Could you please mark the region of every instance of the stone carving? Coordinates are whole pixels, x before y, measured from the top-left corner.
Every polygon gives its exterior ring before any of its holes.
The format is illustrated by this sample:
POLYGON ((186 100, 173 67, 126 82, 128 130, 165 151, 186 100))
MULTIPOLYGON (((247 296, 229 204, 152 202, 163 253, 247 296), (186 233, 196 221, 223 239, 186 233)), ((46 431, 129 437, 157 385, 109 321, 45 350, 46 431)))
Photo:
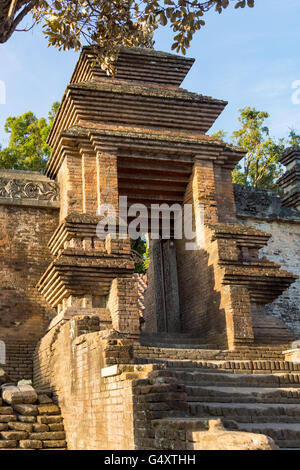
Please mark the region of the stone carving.
POLYGON ((59 201, 59 192, 57 184, 55 182, 33 181, 17 179, 8 179, 2 177, 0 180, 0 198, 23 199, 31 199, 51 201, 59 201))
POLYGON ((272 203, 272 198, 266 190, 260 191, 259 189, 238 185, 234 185, 234 191, 236 206, 239 212, 245 212, 252 215, 256 215, 260 212, 264 213, 264 212, 268 211, 272 203))
POLYGON ((243 217, 254 217, 263 219, 282 220, 288 220, 296 222, 300 221, 299 211, 292 207, 286 207, 282 205, 282 198, 277 194, 262 188, 257 188, 236 184, 234 186, 234 193, 237 215, 243 217))

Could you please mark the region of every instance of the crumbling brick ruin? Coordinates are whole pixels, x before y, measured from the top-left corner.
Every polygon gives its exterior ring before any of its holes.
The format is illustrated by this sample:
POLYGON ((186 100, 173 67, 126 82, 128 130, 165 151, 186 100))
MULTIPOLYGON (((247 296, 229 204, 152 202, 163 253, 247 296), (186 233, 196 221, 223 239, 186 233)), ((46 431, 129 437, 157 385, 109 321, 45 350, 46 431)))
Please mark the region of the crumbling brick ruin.
MULTIPOLYGON (((300 243, 300 148, 287 149, 281 160, 288 170, 278 183, 284 192, 281 198, 267 191, 232 184, 231 171, 244 154, 241 150, 206 135, 227 102, 185 91, 180 86, 193 63, 191 59, 147 49, 122 49, 116 64, 117 76, 107 77, 93 57, 94 49, 84 48, 63 98, 49 137, 52 152, 45 175, 30 172, 0 171, 1 252, 0 317, 0 362, 2 370, 2 394, 0 401, 0 448, 139 449, 257 449, 300 448, 300 310, 300 243), (119 196, 126 196, 129 204, 191 204, 197 250, 187 249, 188 239, 174 237, 175 224, 171 228, 169 239, 150 237, 151 260, 146 282, 135 274, 129 237, 118 227, 103 240, 96 236, 97 223, 103 219, 98 211, 99 205, 110 204, 119 213, 119 196), (31 379, 36 391, 28 385, 16 384, 21 379, 31 379)), ((154 222, 161 228, 161 216, 154 222)))

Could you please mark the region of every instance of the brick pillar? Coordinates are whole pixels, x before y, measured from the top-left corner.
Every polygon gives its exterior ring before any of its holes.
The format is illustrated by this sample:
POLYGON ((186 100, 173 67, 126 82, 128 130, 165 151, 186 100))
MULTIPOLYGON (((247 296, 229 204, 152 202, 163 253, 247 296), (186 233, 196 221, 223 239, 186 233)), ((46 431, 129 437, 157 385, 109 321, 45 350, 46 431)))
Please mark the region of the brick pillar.
MULTIPOLYGON (((137 282, 133 277, 116 277, 112 282, 110 289, 107 306, 111 314, 112 324, 113 328, 122 333, 139 334, 140 327, 139 322, 138 297, 137 282)), ((98 207, 102 204, 108 204, 113 207, 117 217, 119 210, 118 173, 117 162, 117 149, 112 146, 104 145, 102 141, 96 135, 91 135, 90 139, 96 154, 96 168, 97 172, 96 177, 97 203, 98 207)))
POLYGON ((218 214, 216 198, 215 177, 213 163, 209 161, 196 160, 191 178, 185 197, 185 203, 192 202, 195 208, 202 206, 204 210, 203 212, 204 216, 204 223, 218 223, 218 214))
POLYGON ((114 329, 121 333, 139 334, 139 322, 138 299, 137 281, 133 278, 115 278, 112 283, 107 306, 111 313, 112 325, 114 329))
POLYGON ((233 349, 238 346, 252 344, 254 339, 251 309, 250 295, 248 289, 240 286, 236 286, 223 286, 221 299, 221 307, 223 307, 225 312, 226 320, 227 340, 229 349, 233 349))
MULTIPOLYGON (((184 204, 193 204, 192 220, 193 224, 193 229, 196 234, 196 240, 190 241, 185 238, 175 241, 176 246, 181 322, 182 331, 190 333, 198 337, 201 342, 206 342, 210 332, 215 329, 215 315, 209 311, 210 307, 215 305, 212 295, 214 289, 212 277, 211 269, 208 265, 208 250, 205 244, 205 223, 210 223, 214 224, 218 222, 217 204, 216 199, 214 168, 212 162, 200 160, 195 161, 191 177, 187 186, 184 198, 184 204), (190 249, 197 241, 198 249, 190 249)), ((219 343, 220 332, 217 337, 212 338, 210 334, 210 342, 219 343)))
POLYGON ((117 214, 119 209, 118 198, 119 198, 118 183, 117 156, 117 149, 103 144, 97 137, 91 135, 91 141, 96 153, 96 169, 97 173, 96 177, 97 199, 98 206, 101 204, 109 204, 113 206, 117 214))
POLYGON ((236 210, 234 197, 234 193, 232 181, 232 173, 231 169, 225 168, 215 165, 214 172, 215 176, 215 180, 216 198, 218 210, 219 222, 224 223, 237 223, 236 210))
POLYGON ((60 214, 60 221, 64 220, 66 216, 72 212, 81 213, 83 208, 82 187, 82 166, 80 154, 68 154, 66 155, 58 173, 58 182, 60 186, 61 205, 60 214))
POLYGON ((82 211, 85 213, 96 215, 97 211, 98 204, 97 191, 97 170, 96 157, 95 152, 88 147, 80 148, 80 152, 82 159, 82 194, 83 206, 82 211))
POLYGON ((234 207, 232 185, 226 169, 215 168, 213 162, 207 162, 196 159, 191 177, 185 193, 184 203, 194 205, 193 223, 197 241, 197 249, 187 250, 187 240, 176 240, 177 252, 180 304, 183 330, 198 336, 201 341, 215 344, 221 347, 228 347, 232 349, 243 344, 247 345, 253 343, 253 333, 250 296, 248 289, 237 286, 233 279, 228 286, 224 279, 231 262, 238 263, 238 250, 236 242, 232 240, 236 229, 234 207), (224 227, 224 240, 217 239, 211 231, 218 231, 218 227, 224 227), (226 213, 230 209, 233 214, 227 218, 226 213))

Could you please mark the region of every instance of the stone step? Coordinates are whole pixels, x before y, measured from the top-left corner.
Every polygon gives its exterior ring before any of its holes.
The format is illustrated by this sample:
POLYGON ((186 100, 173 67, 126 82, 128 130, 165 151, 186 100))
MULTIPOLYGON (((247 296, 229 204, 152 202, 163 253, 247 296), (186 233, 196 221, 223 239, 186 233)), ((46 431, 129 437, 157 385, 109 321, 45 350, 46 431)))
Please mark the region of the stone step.
POLYGON ((176 378, 181 382, 187 385, 192 385, 196 384, 201 385, 213 385, 220 384, 244 387, 251 386, 264 387, 269 386, 282 387, 285 385, 289 385, 289 387, 299 387, 300 381, 300 373, 285 373, 263 374, 239 374, 227 373, 221 370, 222 371, 211 372, 211 371, 185 370, 180 369, 174 371, 176 378))
POLYGON ((171 334, 169 333, 143 333, 140 337, 140 344, 144 346, 150 346, 152 345, 156 347, 175 348, 179 347, 184 349, 188 349, 194 347, 199 347, 199 349, 215 349, 215 345, 211 344, 203 343, 198 337, 192 336, 188 333, 171 334))
POLYGON ((186 385, 186 389, 188 394, 188 402, 196 401, 234 403, 292 403, 299 404, 300 393, 300 389, 289 388, 245 387, 207 386, 195 385, 186 385))
POLYGON ((186 343, 175 342, 164 341, 166 342, 160 341, 159 343, 156 339, 152 341, 144 341, 141 343, 143 346, 154 347, 162 349, 171 350, 176 349, 185 350, 189 350, 193 349, 198 350, 207 350, 214 349, 212 345, 203 344, 199 344, 196 340, 186 343))
POLYGON ((267 435, 273 438, 277 444, 281 447, 299 447, 300 439, 300 423, 284 423, 270 422, 268 423, 255 423, 239 424, 238 426, 239 430, 244 431, 258 433, 267 435))
POLYGON ((300 423, 300 405, 292 404, 280 404, 232 403, 189 402, 189 411, 192 417, 205 417, 209 418, 216 417, 232 420, 241 423, 266 423, 270 422, 285 423, 300 423))
POLYGON ((201 372, 224 372, 228 373, 232 372, 242 374, 262 374, 281 373, 300 372, 300 363, 296 363, 284 361, 272 360, 219 360, 215 358, 219 355, 219 351, 210 351, 205 350, 196 352, 204 357, 197 359, 186 359, 180 358, 180 355, 177 351, 177 357, 166 359, 150 356, 146 358, 140 358, 140 360, 136 360, 136 363, 143 364, 164 364, 169 368, 178 370, 182 369, 186 371, 189 370, 201 369, 201 372))
POLYGON ((154 338, 152 337, 159 338, 195 338, 195 336, 192 336, 191 333, 182 333, 184 332, 178 333, 158 332, 142 332, 140 336, 141 339, 146 338, 154 338))
POLYGON ((203 360, 214 360, 218 355, 220 351, 216 350, 211 350, 195 348, 184 349, 178 348, 169 348, 149 346, 150 347, 142 346, 138 347, 140 348, 134 350, 135 360, 136 363, 164 363, 169 366, 169 364, 176 361, 181 362, 195 362, 203 360))

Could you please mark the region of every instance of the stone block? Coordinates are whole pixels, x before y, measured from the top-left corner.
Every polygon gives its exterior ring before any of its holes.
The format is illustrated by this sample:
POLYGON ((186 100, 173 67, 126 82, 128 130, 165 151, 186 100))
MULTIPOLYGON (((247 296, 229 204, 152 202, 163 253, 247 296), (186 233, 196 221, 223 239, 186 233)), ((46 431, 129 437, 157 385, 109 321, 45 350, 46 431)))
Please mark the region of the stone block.
POLYGON ((33 428, 32 428, 34 433, 39 433, 48 432, 49 430, 49 426, 45 424, 33 424, 33 428))
POLYGON ((46 427, 48 427, 50 431, 64 431, 64 425, 62 424, 50 424, 46 427))
POLYGON ((8 440, 17 440, 26 439, 28 435, 28 433, 23 431, 2 431, 0 434, 3 439, 8 440))
POLYGON ((12 407, 3 406, 1 407, 0 408, 0 415, 6 415, 13 414, 13 410, 12 407))
POLYGON ((37 416, 37 422, 41 424, 53 424, 62 423, 62 417, 60 416, 37 416))
POLYGON ((57 448, 66 448, 67 446, 67 444, 65 440, 47 440, 43 441, 43 447, 46 448, 56 449, 57 448))
POLYGON ((7 385, 2 385, 2 398, 6 403, 14 405, 15 404, 34 404, 37 400, 37 394, 31 385, 22 385, 17 386, 7 385))
POLYGON ((271 438, 265 435, 246 432, 220 430, 220 431, 197 432, 193 434, 196 441, 194 445, 194 450, 268 450, 279 450, 279 449, 271 438))
POLYGON ((7 423, 12 421, 16 421, 17 419, 18 418, 14 415, 0 415, 0 423, 7 423))
POLYGON ((9 429, 16 431, 19 431, 32 432, 32 424, 28 423, 16 422, 9 422, 8 425, 9 429))
POLYGON ((39 440, 20 440, 19 444, 22 449, 41 449, 43 446, 41 441, 39 440))
POLYGON ((19 415, 18 417, 18 421, 26 423, 35 423, 37 418, 34 416, 27 416, 19 415))
POLYGON ((40 394, 42 395, 38 395, 38 402, 41 404, 49 404, 54 402, 52 400, 48 395, 44 394, 40 394))
POLYGON ((0 440, 0 448, 1 450, 6 449, 17 448, 18 444, 19 443, 15 440, 0 440))
POLYGON ((58 406, 54 404, 41 404, 43 405, 38 405, 38 413, 41 415, 58 415, 60 414, 60 410, 58 406))
POLYGON ((65 433, 63 432, 43 432, 39 433, 31 433, 29 437, 34 440, 64 440, 65 438, 65 433))
POLYGON ((24 416, 37 416, 38 414, 38 408, 36 405, 28 404, 17 404, 19 405, 14 405, 14 410, 18 413, 24 416))

